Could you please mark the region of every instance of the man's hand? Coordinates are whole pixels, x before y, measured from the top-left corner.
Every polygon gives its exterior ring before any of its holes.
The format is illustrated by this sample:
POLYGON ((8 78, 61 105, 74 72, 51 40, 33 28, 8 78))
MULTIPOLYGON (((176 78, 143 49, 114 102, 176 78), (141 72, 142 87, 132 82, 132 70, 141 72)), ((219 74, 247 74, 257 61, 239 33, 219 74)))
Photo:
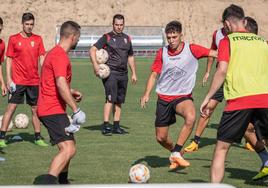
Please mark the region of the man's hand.
POLYGON ((81 101, 83 96, 82 93, 77 90, 73 89, 71 89, 71 93, 76 102, 80 102, 81 101))
POLYGON ((8 91, 8 90, 5 84, 3 83, 2 82, 1 88, 2 92, 2 96, 6 96, 8 91))
POLYGON ((11 80, 10 79, 7 83, 7 88, 10 93, 12 93, 16 91, 16 84, 11 80))
POLYGON ((141 97, 140 102, 141 108, 145 108, 146 107, 146 103, 150 102, 149 101, 149 96, 143 95, 145 96, 141 97))
POLYGON ((206 82, 207 82, 207 81, 209 77, 209 73, 207 72, 206 72, 203 78, 202 83, 203 88, 204 87, 206 82))
POLYGON ((137 82, 137 78, 136 74, 132 74, 131 80, 133 85, 135 85, 137 82))
POLYGON ((72 123, 77 125, 81 125, 81 124, 85 123, 86 119, 86 116, 84 112, 79 108, 78 109, 75 113, 74 111, 72 117, 73 121, 72 123))
POLYGON ((208 118, 211 113, 211 111, 207 106, 207 105, 209 102, 210 98, 206 97, 202 103, 200 107, 200 112, 202 117, 206 118, 207 116, 208 118))

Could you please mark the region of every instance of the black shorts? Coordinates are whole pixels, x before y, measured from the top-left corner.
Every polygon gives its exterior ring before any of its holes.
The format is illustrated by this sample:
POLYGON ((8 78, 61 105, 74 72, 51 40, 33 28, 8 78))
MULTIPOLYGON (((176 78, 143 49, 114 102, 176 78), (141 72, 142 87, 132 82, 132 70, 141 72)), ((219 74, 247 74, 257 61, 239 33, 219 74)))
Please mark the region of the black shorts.
POLYGON ((54 114, 56 115, 51 115, 39 117, 40 120, 47 129, 50 137, 50 141, 52 145, 54 145, 64 141, 70 140, 74 140, 74 137, 72 133, 71 133, 67 135, 65 131, 65 128, 69 126, 70 124, 67 114, 54 114))
POLYGON ((219 102, 222 102, 224 98, 223 84, 217 91, 217 92, 210 98, 219 102))
POLYGON ((128 75, 126 74, 122 75, 118 75, 111 73, 109 77, 107 79, 103 79, 103 84, 105 89, 106 101, 113 103, 120 104, 125 102, 125 98, 127 90, 128 79, 128 75))
POLYGON ((156 112, 155 127, 165 127, 175 123, 176 121, 176 105, 186 100, 194 100, 190 97, 184 97, 168 102, 162 100, 158 98, 157 103, 156 112))
POLYGON ((39 86, 30 86, 20 85, 16 85, 16 91, 12 93, 9 93, 8 102, 8 103, 17 104, 23 104, 24 102, 24 95, 26 95, 26 103, 30 105, 31 106, 36 106, 37 104, 38 97, 39 91, 39 86))
POLYGON ((253 123, 253 124, 255 128, 260 130, 262 136, 268 138, 268 108, 261 108, 257 109, 249 109, 224 112, 223 113, 218 129, 217 136, 217 140, 223 141, 226 142, 231 143, 235 142, 240 143, 242 138, 244 135, 249 123, 253 123))

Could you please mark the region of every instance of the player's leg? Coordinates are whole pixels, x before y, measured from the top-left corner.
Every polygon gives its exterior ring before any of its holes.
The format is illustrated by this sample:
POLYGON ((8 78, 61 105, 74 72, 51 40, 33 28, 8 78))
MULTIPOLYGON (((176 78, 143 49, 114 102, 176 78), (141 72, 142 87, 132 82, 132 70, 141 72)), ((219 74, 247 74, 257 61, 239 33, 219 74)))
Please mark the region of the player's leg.
POLYGON ((251 109, 245 109, 247 110, 242 110, 223 112, 217 133, 217 144, 216 144, 213 158, 211 168, 211 182, 214 183, 219 183, 223 180, 225 169, 225 161, 230 145, 234 142, 240 142, 245 133, 246 130, 248 125, 251 120, 253 112, 253 110, 251 109))
POLYGON ((47 129, 51 140, 52 145, 57 145, 59 150, 57 154, 53 159, 50 165, 50 167, 48 173, 45 177, 43 183, 46 184, 54 184, 58 183, 57 181, 57 177, 61 175, 61 181, 68 181, 67 177, 68 173, 68 169, 70 161, 75 154, 76 150, 74 138, 73 134, 66 134, 65 129, 65 128, 69 126, 69 120, 66 114, 61 114, 59 115, 51 115, 43 117, 40 118, 42 122, 47 129))
POLYGON ((199 146, 198 146, 200 142, 201 134, 202 136, 203 132, 207 126, 209 122, 210 118, 218 104, 222 101, 224 97, 223 92, 223 86, 220 87, 220 88, 213 96, 210 100, 208 104, 208 108, 209 108, 211 113, 210 113, 208 117, 204 117, 200 116, 199 121, 198 119, 197 127, 195 131, 195 135, 193 140, 189 146, 185 147, 184 151, 187 152, 197 151, 199 146))
POLYGON ((155 127, 155 134, 157 142, 166 149, 170 151, 174 148, 174 146, 172 141, 168 134, 169 128, 169 126, 157 126, 159 127, 155 127))
POLYGON ((244 137, 246 141, 245 146, 246 149, 250 151, 255 151, 254 148, 255 143, 256 145, 257 139, 257 138, 254 127, 252 123, 249 123, 248 127, 245 133, 244 137))
POLYGON ((23 104, 24 102, 24 94, 26 89, 24 86, 20 85, 16 85, 16 91, 12 93, 9 93, 8 98, 8 104, 2 120, 2 125, 0 135, 0 147, 5 147, 7 146, 5 142, 5 137, 8 127, 9 124, 16 109, 18 104, 23 104))
POLYGON ((218 183, 222 182, 224 176, 225 168, 225 159, 230 146, 230 143, 225 142, 218 140, 216 144, 213 157, 210 174, 211 178, 211 182, 214 183, 218 183))
POLYGON ((113 106, 116 101, 117 94, 116 96, 117 90, 117 82, 115 76, 116 75, 110 74, 111 75, 107 78, 102 80, 105 91, 106 99, 104 106, 103 115, 103 122, 101 131, 103 135, 108 136, 112 135, 112 130, 109 123, 110 115, 112 111, 113 106))
POLYGON ((122 105, 125 101, 125 98, 127 90, 128 79, 127 75, 123 76, 117 76, 117 97, 116 102, 114 108, 114 124, 113 133, 118 134, 124 134, 129 133, 123 129, 120 126, 121 115, 122 109, 122 105))
POLYGON ((260 131, 261 137, 263 137, 258 139, 256 144, 253 143, 254 147, 254 148, 262 162, 262 166, 261 169, 257 175, 253 177, 253 180, 258 180, 268 176, 268 153, 264 146, 264 141, 263 143, 262 139, 263 138, 266 139, 268 138, 268 109, 264 108, 265 109, 256 109, 254 112, 254 125, 256 128, 256 130, 260 131))
POLYGON ((32 122, 34 130, 35 135, 34 136, 35 141, 34 141, 36 145, 41 146, 48 146, 47 142, 46 144, 45 142, 41 136, 41 124, 39 119, 37 115, 37 104, 39 88, 38 86, 26 86, 26 100, 27 104, 31 106, 32 118, 32 122))
POLYGON ((190 166, 190 163, 184 159, 182 158, 181 153, 180 153, 184 145, 191 133, 195 122, 195 108, 193 102, 190 98, 187 98, 187 99, 179 101, 178 102, 175 107, 176 113, 183 117, 184 119, 184 124, 183 124, 175 145, 172 151, 171 156, 170 158, 177 162, 180 166, 190 166))

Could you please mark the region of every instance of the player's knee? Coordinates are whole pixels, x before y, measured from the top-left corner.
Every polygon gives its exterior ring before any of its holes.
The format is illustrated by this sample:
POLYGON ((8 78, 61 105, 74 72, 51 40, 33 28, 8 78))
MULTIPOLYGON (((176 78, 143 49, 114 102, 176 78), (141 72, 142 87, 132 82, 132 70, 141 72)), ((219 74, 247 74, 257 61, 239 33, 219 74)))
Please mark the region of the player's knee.
POLYGON ((163 143, 167 142, 167 136, 158 134, 157 133, 156 138, 157 142, 162 143, 163 143))
POLYGON ((192 129, 194 125, 195 121, 195 114, 194 113, 187 115, 185 118, 185 125, 190 128, 192 129))

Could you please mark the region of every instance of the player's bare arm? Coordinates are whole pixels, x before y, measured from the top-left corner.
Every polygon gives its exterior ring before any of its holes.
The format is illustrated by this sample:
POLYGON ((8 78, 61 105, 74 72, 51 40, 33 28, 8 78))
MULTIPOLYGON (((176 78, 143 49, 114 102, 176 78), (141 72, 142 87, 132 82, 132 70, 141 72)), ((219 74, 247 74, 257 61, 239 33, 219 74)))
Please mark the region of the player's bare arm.
POLYGON ((210 88, 209 91, 201 105, 200 110, 202 116, 208 116, 210 112, 209 111, 206 107, 210 99, 216 92, 221 86, 224 82, 228 67, 228 62, 224 61, 220 61, 218 65, 217 69, 213 78, 213 80, 210 88))
POLYGON ((7 93, 7 89, 3 78, 2 69, 2 64, 0 61, 0 80, 1 84, 0 82, 1 86, 2 96, 5 96, 7 93))
POLYGON ((212 66, 214 59, 214 57, 208 57, 207 60, 207 64, 206 71, 203 77, 202 84, 202 86, 205 86, 205 84, 207 81, 209 77, 212 66))
POLYGON ((65 77, 57 77, 56 80, 56 85, 60 94, 60 95, 62 98, 66 103, 73 111, 74 112, 75 112, 79 109, 78 108, 75 101, 73 97, 70 89, 67 83, 67 81, 65 77))
POLYGON ((217 58, 218 54, 219 53, 215 50, 210 50, 209 55, 207 56, 217 58))
POLYGON ((7 57, 6 60, 6 76, 7 88, 10 92, 10 85, 13 81, 12 80, 11 73, 12 75, 11 70, 11 60, 13 60, 9 57, 7 57))
POLYGON ((132 84, 136 84, 137 82, 136 68, 135 59, 134 61, 134 56, 129 56, 128 59, 128 63, 131 70, 132 74, 131 78, 132 84))
POLYGON ((156 72, 152 72, 147 82, 144 94, 141 98, 140 101, 141 108, 145 108, 146 107, 146 103, 148 103, 149 102, 150 94, 155 84, 156 80, 156 79, 158 75, 156 72))
POLYGON ((97 62, 96 53, 98 49, 94 46, 92 46, 89 51, 90 56, 91 60, 94 70, 96 76, 100 75, 99 74, 99 66, 97 62))

